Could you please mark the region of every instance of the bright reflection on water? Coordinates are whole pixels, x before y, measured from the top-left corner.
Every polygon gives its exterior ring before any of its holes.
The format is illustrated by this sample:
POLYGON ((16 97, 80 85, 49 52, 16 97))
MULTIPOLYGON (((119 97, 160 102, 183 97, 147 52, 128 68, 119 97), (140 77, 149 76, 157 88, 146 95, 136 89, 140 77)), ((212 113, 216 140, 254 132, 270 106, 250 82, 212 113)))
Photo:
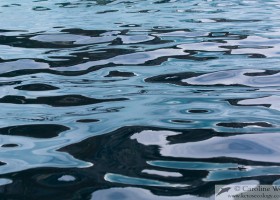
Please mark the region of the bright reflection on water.
POLYGON ((276 0, 235 0, 231 1, 213 0, 140 0, 129 1, 119 0, 20 0, 0 1, 0 104, 1 108, 0 125, 0 189, 4 199, 96 199, 100 200, 135 199, 214 199, 214 184, 229 184, 246 183, 279 185, 280 161, 279 135, 280 87, 280 3, 276 0))

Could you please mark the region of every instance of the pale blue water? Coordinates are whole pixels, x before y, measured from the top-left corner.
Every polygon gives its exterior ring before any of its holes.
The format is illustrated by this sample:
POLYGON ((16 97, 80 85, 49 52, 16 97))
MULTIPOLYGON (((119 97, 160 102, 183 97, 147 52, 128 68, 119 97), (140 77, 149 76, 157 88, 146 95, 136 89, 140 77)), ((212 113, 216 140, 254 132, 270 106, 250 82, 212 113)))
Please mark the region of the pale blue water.
POLYGON ((143 0, 133 1, 79 0, 75 1, 49 0, 1 0, 0 5, 0 104, 1 108, 0 123, 0 194, 2 199, 95 199, 99 200, 136 199, 214 199, 214 185, 237 183, 243 181, 254 181, 260 184, 278 183, 280 178, 280 125, 280 94, 280 2, 276 0, 236 0, 232 1, 212 0, 143 0))

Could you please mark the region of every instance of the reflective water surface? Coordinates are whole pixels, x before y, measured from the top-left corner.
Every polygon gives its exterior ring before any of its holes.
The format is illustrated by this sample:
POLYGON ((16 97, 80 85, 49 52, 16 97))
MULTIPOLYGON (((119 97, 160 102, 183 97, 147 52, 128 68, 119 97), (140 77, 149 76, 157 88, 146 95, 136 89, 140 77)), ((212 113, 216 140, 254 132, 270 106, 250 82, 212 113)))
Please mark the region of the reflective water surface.
POLYGON ((131 1, 117 0, 12 0, 0 2, 0 104, 1 108, 0 123, 0 199, 49 199, 146 200, 214 199, 214 185, 219 184, 239 184, 243 183, 279 185, 280 175, 280 102, 280 2, 276 0, 234 0, 230 1, 214 0, 135 0, 131 1))

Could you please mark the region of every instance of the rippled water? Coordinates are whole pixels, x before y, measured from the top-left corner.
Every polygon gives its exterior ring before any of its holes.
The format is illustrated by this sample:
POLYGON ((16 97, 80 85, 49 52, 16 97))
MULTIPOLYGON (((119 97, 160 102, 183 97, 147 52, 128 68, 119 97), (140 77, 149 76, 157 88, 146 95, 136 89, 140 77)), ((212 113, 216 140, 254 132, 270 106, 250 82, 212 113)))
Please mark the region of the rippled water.
POLYGON ((255 184, 278 184, 280 177, 280 129, 279 125, 280 99, 280 4, 278 0, 234 0, 230 1, 214 0, 135 0, 131 1, 115 0, 11 0, 0 2, 0 104, 1 108, 0 123, 0 195, 1 199, 41 199, 148 200, 213 199, 215 184, 228 184, 251 181, 255 184))

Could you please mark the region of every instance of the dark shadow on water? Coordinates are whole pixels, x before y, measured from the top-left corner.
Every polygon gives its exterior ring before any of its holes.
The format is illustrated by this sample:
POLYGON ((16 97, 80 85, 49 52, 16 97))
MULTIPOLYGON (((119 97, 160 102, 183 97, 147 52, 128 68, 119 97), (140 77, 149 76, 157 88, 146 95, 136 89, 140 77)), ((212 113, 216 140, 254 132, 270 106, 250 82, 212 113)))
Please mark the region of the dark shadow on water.
POLYGON ((6 96, 0 99, 1 104, 2 103, 23 104, 44 104, 56 107, 76 106, 85 105, 95 104, 99 103, 108 102, 120 101, 129 100, 126 98, 106 99, 98 99, 86 97, 79 95, 71 95, 43 97, 39 97, 35 99, 28 99, 23 96, 15 96, 9 95, 11 96, 6 96))
POLYGON ((24 125, 12 126, 1 128, 0 129, 0 135, 22 136, 38 138, 50 138, 58 136, 59 133, 69 130, 71 128, 66 127, 62 125, 50 124, 34 124, 30 125, 24 125))

